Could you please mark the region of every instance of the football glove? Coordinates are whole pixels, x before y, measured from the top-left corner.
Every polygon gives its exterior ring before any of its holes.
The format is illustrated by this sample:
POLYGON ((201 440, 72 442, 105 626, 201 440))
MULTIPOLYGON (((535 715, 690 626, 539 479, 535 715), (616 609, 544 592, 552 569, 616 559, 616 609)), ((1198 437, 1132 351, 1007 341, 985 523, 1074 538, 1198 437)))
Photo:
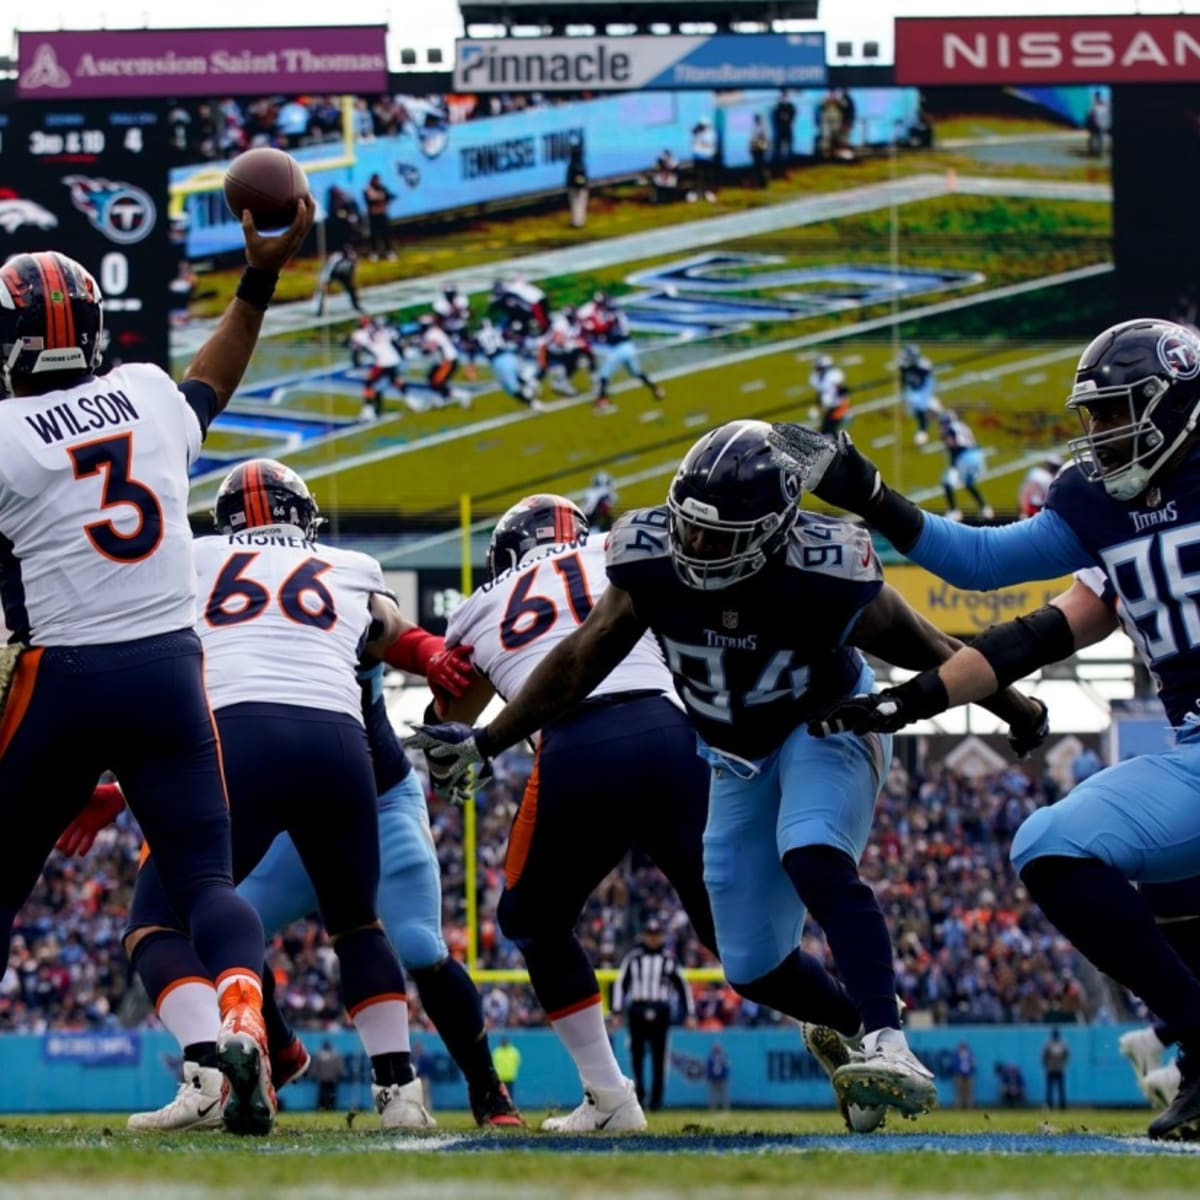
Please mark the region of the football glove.
POLYGON ((928 670, 893 688, 874 694, 860 694, 839 700, 823 713, 808 722, 810 736, 825 737, 841 733, 895 732, 912 722, 937 715, 950 706, 947 692, 936 670, 928 670))
POLYGON ((91 848, 98 832, 113 822, 126 805, 121 788, 113 783, 97 784, 91 797, 56 842, 56 847, 62 854, 85 856, 91 848))
POLYGON ((1033 751, 1042 745, 1049 733, 1048 710, 1045 704, 1035 697, 1028 697, 1037 708, 1037 712, 1026 721, 1014 723, 1009 727, 1008 740, 1014 754, 1019 760, 1029 757, 1033 751))
POLYGON ((475 676, 472 660, 472 647, 460 644, 450 648, 444 648, 431 656, 427 662, 426 677, 431 690, 438 699, 456 699, 462 697, 470 686, 475 676))
POLYGON ((491 775, 490 752, 485 729, 456 722, 438 724, 419 724, 414 727, 415 732, 403 740, 407 749, 424 751, 428 760, 444 779, 459 781, 473 768, 478 768, 477 777, 483 780, 491 775))
POLYGON ((856 449, 849 435, 843 430, 834 440, 797 423, 775 423, 768 438, 780 464, 798 472, 804 489, 830 504, 851 512, 863 514, 883 484, 878 469, 856 449))
POLYGON ((471 798, 474 790, 472 783, 472 772, 470 766, 453 766, 449 768, 433 759, 426 753, 426 761, 431 788, 435 796, 443 802, 459 807, 466 805, 471 798))

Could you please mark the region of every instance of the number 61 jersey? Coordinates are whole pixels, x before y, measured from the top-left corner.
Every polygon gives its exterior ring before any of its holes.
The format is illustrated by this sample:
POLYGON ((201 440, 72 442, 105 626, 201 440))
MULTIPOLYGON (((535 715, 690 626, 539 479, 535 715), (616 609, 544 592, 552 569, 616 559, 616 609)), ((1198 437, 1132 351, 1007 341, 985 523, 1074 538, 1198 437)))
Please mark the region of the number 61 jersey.
MULTIPOLYGON (((445 645, 472 645, 472 661, 503 699, 513 696, 545 655, 581 624, 608 583, 601 540, 541 546, 530 552, 520 563, 475 590, 450 616, 445 645)), ((588 698, 629 691, 657 691, 670 696, 673 692, 672 680, 653 637, 647 633, 588 698)))
POLYGON ((362 723, 362 702, 355 670, 371 620, 370 596, 387 591, 378 561, 359 552, 315 544, 292 525, 270 525, 235 534, 203 537, 194 542, 199 615, 196 624, 205 652, 205 680, 211 707, 216 710, 240 703, 265 702, 341 712, 362 723))
POLYGON ((660 507, 627 512, 614 527, 607 545, 608 574, 613 584, 629 592, 636 613, 659 638, 679 695, 694 725, 708 746, 749 761, 771 754, 795 728, 839 697, 859 690, 865 663, 860 653, 846 642, 860 613, 880 592, 884 580, 867 532, 859 526, 803 512, 790 532, 787 548, 756 573, 722 590, 703 591, 686 586, 675 570, 668 543, 668 509, 660 507))

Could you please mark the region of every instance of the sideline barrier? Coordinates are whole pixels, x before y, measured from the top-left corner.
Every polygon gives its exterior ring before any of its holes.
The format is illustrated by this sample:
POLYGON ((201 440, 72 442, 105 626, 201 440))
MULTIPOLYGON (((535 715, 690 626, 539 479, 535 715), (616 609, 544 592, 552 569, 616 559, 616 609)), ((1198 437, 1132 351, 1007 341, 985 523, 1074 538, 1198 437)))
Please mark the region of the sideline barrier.
MULTIPOLYGON (((159 1106, 172 1098, 178 1077, 178 1053, 174 1040, 160 1030, 91 1034, 5 1035, 0 1038, 0 1113, 131 1111, 159 1106)), ((704 1060, 713 1042, 720 1042, 731 1061, 730 1098, 736 1108, 827 1108, 832 1093, 822 1071, 801 1044, 798 1031, 791 1028, 735 1029, 714 1033, 673 1029, 669 1045, 670 1067, 666 1093, 668 1107, 706 1107, 704 1060)), ((979 1107, 999 1105, 997 1062, 1017 1063, 1024 1076, 1028 1104, 1039 1107, 1044 1100, 1044 1076, 1039 1059, 1051 1026, 973 1026, 913 1030, 908 1034, 915 1049, 936 1072, 942 1106, 953 1104, 952 1066, 956 1045, 966 1041, 976 1060, 975 1099, 979 1107)), ((1142 1106, 1143 1101, 1117 1048, 1117 1037, 1130 1026, 1067 1027, 1059 1027, 1071 1051, 1065 1086, 1069 1104, 1084 1106, 1142 1106)), ((534 1112, 549 1107, 568 1108, 579 1102, 580 1089, 572 1063, 551 1030, 493 1030, 493 1045, 507 1035, 523 1056, 515 1091, 518 1104, 534 1112)), ((369 1068, 352 1031, 305 1034, 306 1043, 314 1057, 327 1039, 344 1057, 348 1079, 339 1087, 338 1108, 370 1109, 369 1068)), ((466 1108, 466 1091, 460 1075, 436 1035, 416 1034, 422 1072, 430 1080, 434 1110, 466 1108)), ((286 1108, 303 1111, 315 1107, 316 1084, 304 1079, 282 1093, 286 1108)), ((629 1071, 628 1036, 623 1028, 614 1036, 618 1058, 629 1071)))

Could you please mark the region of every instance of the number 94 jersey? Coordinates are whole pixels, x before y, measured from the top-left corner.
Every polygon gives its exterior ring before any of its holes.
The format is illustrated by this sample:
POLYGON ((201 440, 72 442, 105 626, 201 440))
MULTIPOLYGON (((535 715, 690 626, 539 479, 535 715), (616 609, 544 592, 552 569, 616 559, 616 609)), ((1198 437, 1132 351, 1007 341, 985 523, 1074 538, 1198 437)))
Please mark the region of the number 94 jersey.
POLYGON ((377 561, 362 553, 316 544, 291 525, 272 525, 236 534, 204 537, 195 542, 198 607, 197 629, 205 651, 205 680, 211 706, 216 709, 247 702, 270 702, 346 713, 362 724, 362 701, 355 670, 370 622, 370 596, 387 590, 377 561))
MULTIPOLYGON (((608 583, 603 545, 598 541, 543 546, 527 555, 520 565, 504 572, 474 591, 451 615, 446 634, 447 647, 462 643, 473 646, 473 664, 487 677, 498 694, 506 699, 515 694, 544 656, 583 622, 608 583)), ((670 696, 673 682, 654 639, 648 633, 592 693, 592 697, 628 691, 658 691, 670 696)))
POLYGON ((687 587, 675 572, 668 545, 668 509, 659 507, 627 512, 613 528, 606 548, 610 581, 629 592, 636 612, 659 638, 679 694, 695 727, 709 746, 746 760, 762 759, 776 749, 796 727, 839 696, 860 690, 866 665, 860 653, 846 643, 857 617, 882 589, 882 572, 865 528, 802 511, 790 535, 787 551, 744 580, 722 590, 702 591, 687 587))

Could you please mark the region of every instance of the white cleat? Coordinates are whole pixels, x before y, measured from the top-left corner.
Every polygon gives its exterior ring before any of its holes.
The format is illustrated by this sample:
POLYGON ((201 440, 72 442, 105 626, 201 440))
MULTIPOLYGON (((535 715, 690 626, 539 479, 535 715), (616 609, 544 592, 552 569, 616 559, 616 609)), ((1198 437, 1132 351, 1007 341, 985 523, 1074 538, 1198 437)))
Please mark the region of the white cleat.
POLYGON ((937 1094, 933 1073, 916 1058, 899 1031, 885 1029, 871 1032, 863 1038, 861 1057, 856 1056, 834 1072, 833 1083, 840 1099, 845 1103, 868 1107, 883 1105, 895 1108, 908 1118, 937 1108, 937 1094))
POLYGON ((1148 1072, 1139 1082, 1139 1086, 1149 1102, 1155 1109, 1165 1109, 1173 1103, 1179 1091, 1181 1083, 1181 1071, 1176 1061, 1148 1072))
POLYGON ((994 520, 995 516, 994 508, 990 505, 984 505, 981 509, 980 514, 981 518, 986 521, 994 520))
POLYGON ((929 438, 928 432, 923 430, 918 430, 914 436, 914 443, 918 446, 923 446, 928 442, 929 438))
POLYGON ((1118 1041, 1118 1050, 1128 1061, 1140 1086, 1146 1076, 1162 1067, 1166 1049, 1151 1025, 1121 1035, 1118 1041))
POLYGON ((450 400, 458 403, 464 409, 469 410, 472 405, 472 397, 470 391, 460 388, 451 388, 449 396, 450 400))
POLYGON ((580 1105, 566 1116, 547 1118, 542 1122, 541 1129, 550 1132, 596 1132, 613 1133, 639 1131, 647 1129, 647 1120, 637 1097, 633 1080, 625 1079, 621 1089, 587 1089, 580 1105))
MULTIPOLYGON (((801 1033, 805 1046, 816 1059, 831 1080, 838 1069, 862 1054, 860 1036, 847 1037, 830 1027, 806 1022, 801 1022, 801 1033)), ((847 1128, 850 1132, 869 1133, 883 1127, 887 1112, 886 1105, 864 1106, 845 1102, 838 1096, 839 1107, 847 1128)))
POLYGON ((359 422, 372 423, 376 421, 378 416, 373 405, 367 403, 362 406, 359 413, 359 422))
POLYGON ((222 1127, 222 1091, 224 1079, 221 1071, 215 1067, 203 1067, 194 1062, 184 1062, 183 1079, 173 1100, 158 1110, 132 1114, 127 1121, 127 1129, 139 1132, 161 1132, 200 1129, 218 1129, 222 1127))
POLYGON ((946 512, 946 518, 951 521, 960 522, 963 520, 963 514, 960 509, 954 508, 946 512))
POLYGON ((436 1128, 437 1122, 424 1106, 423 1088, 420 1079, 415 1078, 404 1085, 372 1086, 372 1094, 375 1106, 380 1116, 382 1130, 390 1130, 436 1128))

